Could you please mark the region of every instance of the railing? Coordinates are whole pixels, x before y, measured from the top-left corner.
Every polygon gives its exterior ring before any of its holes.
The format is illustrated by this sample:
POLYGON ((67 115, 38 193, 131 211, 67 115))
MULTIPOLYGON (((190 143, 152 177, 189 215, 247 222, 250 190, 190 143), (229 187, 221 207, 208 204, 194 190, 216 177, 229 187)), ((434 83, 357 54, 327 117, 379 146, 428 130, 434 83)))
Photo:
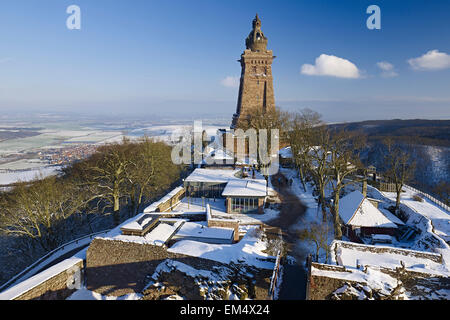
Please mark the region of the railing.
POLYGON ((90 243, 93 238, 99 235, 104 234, 110 231, 110 229, 103 231, 91 234, 74 240, 67 243, 48 253, 18 274, 16 275, 7 282, 0 286, 0 292, 1 292, 12 286, 15 283, 19 281, 23 281, 32 276, 33 275, 26 275, 29 273, 35 272, 39 270, 38 267, 42 268, 51 263, 66 253, 61 253, 59 252, 62 251, 67 247, 74 244, 76 245, 67 252, 69 252, 86 245, 90 243))
POLYGON ((273 273, 269 290, 269 297, 272 301, 273 300, 275 299, 275 295, 277 284, 279 277, 280 266, 281 258, 281 251, 279 251, 277 255, 277 256, 273 273))
POLYGON ((417 189, 407 185, 404 185, 404 187, 425 197, 439 206, 444 209, 448 212, 450 212, 450 207, 444 203, 431 196, 428 194, 417 189))
MULTIPOLYGON (((417 189, 408 185, 404 185, 403 187, 411 190, 412 191, 422 195, 448 212, 450 212, 450 207, 441 201, 424 192, 417 189)), ((377 181, 376 183, 372 182, 374 181, 368 180, 368 183, 372 185, 381 191, 386 192, 395 192, 395 189, 391 186, 395 184, 391 183, 381 182, 377 181)), ((356 176, 361 178, 363 177, 361 176, 356 176)))

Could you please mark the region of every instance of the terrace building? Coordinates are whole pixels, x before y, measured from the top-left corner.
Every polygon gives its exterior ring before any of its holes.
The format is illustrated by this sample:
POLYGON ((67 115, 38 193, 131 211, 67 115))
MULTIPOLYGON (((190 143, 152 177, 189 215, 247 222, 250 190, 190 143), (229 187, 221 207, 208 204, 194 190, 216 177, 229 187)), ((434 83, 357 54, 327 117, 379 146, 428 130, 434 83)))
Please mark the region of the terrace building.
POLYGON ((198 168, 190 176, 185 179, 184 184, 187 197, 202 198, 225 199, 226 213, 250 213, 254 212, 263 213, 264 205, 267 194, 267 183, 264 177, 256 171, 247 171, 243 169, 238 170, 228 169, 204 169, 198 168))

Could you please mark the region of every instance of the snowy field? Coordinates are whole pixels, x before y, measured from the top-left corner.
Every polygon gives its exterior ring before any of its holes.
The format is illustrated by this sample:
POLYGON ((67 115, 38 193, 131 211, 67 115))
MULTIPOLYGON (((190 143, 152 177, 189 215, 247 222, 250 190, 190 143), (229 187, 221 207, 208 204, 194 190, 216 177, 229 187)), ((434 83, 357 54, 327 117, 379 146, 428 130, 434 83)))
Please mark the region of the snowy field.
MULTIPOLYGON (((85 126, 71 122, 31 124, 23 123, 21 127, 34 128, 40 133, 36 136, 21 138, 17 138, 0 141, 0 157, 5 157, 12 154, 17 155, 28 153, 34 153, 51 149, 59 149, 81 145, 99 145, 111 143, 118 143, 122 141, 124 137, 134 140, 144 136, 147 136, 160 141, 170 142, 192 130, 193 124, 186 121, 180 121, 180 124, 173 124, 167 125, 161 124, 144 126, 140 128, 129 129, 124 124, 97 126, 85 126)), ((39 161, 39 159, 26 159, 0 164, 0 185, 4 185, 20 181, 29 181, 35 178, 36 174, 39 174, 38 169, 42 171, 43 176, 47 176, 53 173, 51 169, 46 167, 47 164, 39 161), (2 172, 2 169, 7 170, 16 170, 18 172, 8 173, 2 172), (18 170, 29 170, 29 172, 19 172, 18 170)), ((209 136, 215 136, 218 129, 224 127, 219 125, 205 125, 201 128, 206 131, 209 136)))
POLYGON ((56 175, 60 172, 61 166, 46 166, 48 167, 43 167, 36 169, 21 171, 6 172, 0 170, 0 185, 7 185, 18 182, 26 182, 47 177, 52 175, 56 175))
POLYGON ((120 132, 114 131, 100 131, 92 130, 88 131, 80 129, 81 130, 55 130, 45 129, 38 131, 41 133, 36 136, 23 138, 11 139, 0 142, 0 155, 17 154, 28 152, 35 152, 41 149, 56 148, 61 147, 62 144, 73 144, 78 143, 93 144, 101 142, 121 135, 120 132))
POLYGON ((0 164, 0 172, 3 170, 29 170, 39 168, 48 165, 48 162, 40 160, 41 159, 22 159, 20 160, 6 163, 0 164))

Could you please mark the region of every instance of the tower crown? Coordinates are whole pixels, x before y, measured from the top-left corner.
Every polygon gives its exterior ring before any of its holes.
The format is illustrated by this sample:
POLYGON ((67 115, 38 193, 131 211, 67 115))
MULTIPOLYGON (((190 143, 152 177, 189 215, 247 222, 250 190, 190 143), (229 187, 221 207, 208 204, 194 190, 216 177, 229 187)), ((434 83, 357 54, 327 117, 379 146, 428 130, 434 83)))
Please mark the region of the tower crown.
POLYGON ((267 46, 268 40, 264 35, 261 29, 261 21, 256 13, 256 17, 253 21, 253 28, 246 40, 246 48, 252 51, 257 52, 264 52, 267 50, 267 46))

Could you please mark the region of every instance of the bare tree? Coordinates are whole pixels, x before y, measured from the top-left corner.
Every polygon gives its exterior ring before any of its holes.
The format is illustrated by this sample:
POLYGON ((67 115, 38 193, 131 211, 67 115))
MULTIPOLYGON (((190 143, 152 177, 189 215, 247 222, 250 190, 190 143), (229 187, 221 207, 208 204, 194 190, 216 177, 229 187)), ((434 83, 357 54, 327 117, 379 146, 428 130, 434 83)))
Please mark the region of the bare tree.
POLYGON ((299 239, 311 242, 314 246, 315 250, 315 261, 319 260, 320 249, 321 250, 325 251, 326 257, 326 261, 328 261, 329 255, 329 248, 328 244, 329 234, 329 230, 328 223, 311 222, 305 229, 301 230, 298 234, 299 239))
POLYGON ((299 176, 305 192, 306 192, 306 174, 311 163, 311 149, 313 145, 312 137, 314 128, 322 124, 321 115, 309 109, 305 109, 298 113, 292 114, 288 134, 288 138, 294 163, 299 172, 299 176))
POLYGON ((333 190, 333 200, 332 211, 334 219, 334 229, 335 239, 342 239, 342 232, 339 213, 339 204, 341 191, 348 185, 356 182, 352 179, 347 179, 354 174, 362 167, 359 156, 360 152, 365 144, 365 136, 361 132, 340 130, 340 131, 332 133, 329 163, 330 171, 333 178, 329 181, 333 190))
POLYGON ((130 215, 134 215, 138 214, 141 206, 145 198, 151 198, 167 188, 180 175, 180 168, 172 163, 171 158, 171 148, 163 142, 157 142, 145 137, 134 144, 129 153, 130 164, 125 169, 126 177, 128 184, 127 191, 131 205, 130 215))
MULTIPOLYGON (((272 134, 272 130, 278 130, 279 137, 277 137, 281 144, 286 142, 289 114, 276 108, 265 111, 258 108, 255 108, 252 112, 245 117, 241 117, 238 122, 236 128, 244 130, 252 129, 256 130, 257 137, 260 142, 260 134, 263 130, 267 130, 267 150, 269 154, 269 158, 273 157, 272 150, 272 141, 274 141, 272 134)), ((264 169, 266 166, 261 158, 261 152, 258 152, 258 164, 264 169)), ((280 150, 276 150, 277 153, 280 150)))
POLYGON ((121 144, 113 144, 104 146, 98 149, 99 152, 93 155, 86 164, 86 168, 89 172, 89 183, 97 188, 97 198, 102 201, 102 210, 112 209, 114 225, 120 224, 120 217, 121 201, 126 199, 127 194, 126 190, 127 174, 126 176, 127 168, 131 163, 129 152, 131 145, 129 141, 124 139, 121 144))
POLYGON ((415 162, 411 158, 409 153, 405 149, 405 148, 398 144, 395 144, 392 138, 386 137, 383 142, 386 147, 387 151, 384 156, 384 160, 386 168, 384 173, 384 177, 388 179, 392 183, 395 185, 396 199, 395 211, 398 212, 400 204, 401 195, 403 186, 409 181, 413 178, 414 173, 415 169, 415 162))
POLYGON ((322 211, 323 222, 327 221, 327 209, 328 205, 326 197, 326 189, 332 178, 329 165, 331 151, 331 137, 328 127, 323 125, 315 128, 312 138, 313 144, 315 144, 310 150, 310 160, 308 168, 308 174, 312 177, 316 191, 319 197, 319 206, 322 211))
POLYGON ((8 235, 24 236, 36 242, 46 251, 53 250, 64 242, 74 226, 66 222, 74 215, 79 214, 90 199, 86 199, 84 194, 78 191, 75 186, 68 181, 60 180, 56 177, 50 177, 36 181, 30 184, 20 184, 14 188, 11 192, 3 196, 2 199, 0 214, 0 230, 8 235))
POLYGON ((446 181, 442 180, 433 188, 433 192, 437 195, 439 199, 447 205, 449 206, 450 204, 450 184, 446 181))

